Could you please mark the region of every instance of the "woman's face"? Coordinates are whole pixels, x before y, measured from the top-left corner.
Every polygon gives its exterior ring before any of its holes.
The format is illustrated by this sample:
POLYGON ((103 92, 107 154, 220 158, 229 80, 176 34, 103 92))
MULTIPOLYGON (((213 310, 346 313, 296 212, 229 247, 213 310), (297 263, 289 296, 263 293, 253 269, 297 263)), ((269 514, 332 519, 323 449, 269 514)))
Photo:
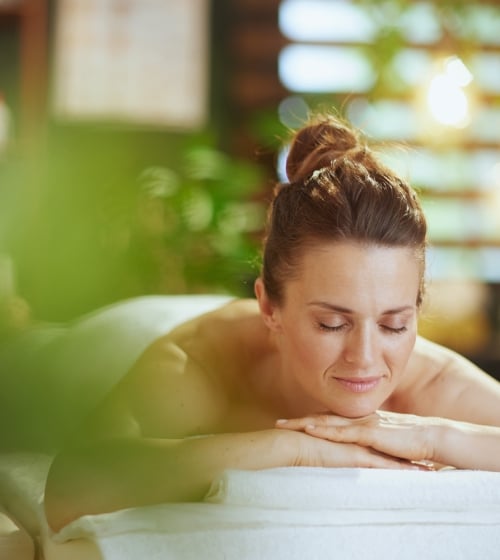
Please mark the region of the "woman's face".
POLYGON ((417 331, 417 300, 421 271, 419 263, 410 249, 377 246, 351 242, 321 243, 307 250, 300 262, 299 275, 286 283, 284 303, 279 307, 273 307, 271 324, 279 347, 281 360, 281 382, 285 397, 299 413, 320 413, 329 412, 349 417, 364 416, 381 407, 398 385, 414 345, 417 331))

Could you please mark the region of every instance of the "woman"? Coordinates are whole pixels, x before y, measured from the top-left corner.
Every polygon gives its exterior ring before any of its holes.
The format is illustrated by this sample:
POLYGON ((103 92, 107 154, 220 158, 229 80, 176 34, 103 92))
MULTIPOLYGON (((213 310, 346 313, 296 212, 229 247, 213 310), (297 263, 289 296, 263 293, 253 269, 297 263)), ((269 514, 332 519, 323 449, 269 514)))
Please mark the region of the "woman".
POLYGON ((69 445, 54 461, 46 487, 46 505, 49 522, 55 530, 78 516, 159 502, 200 500, 213 478, 225 468, 256 469, 292 465, 339 467, 430 468, 435 464, 500 471, 500 384, 460 356, 417 336, 417 315, 423 298, 426 222, 414 192, 406 183, 380 164, 359 134, 333 117, 317 118, 295 134, 287 162, 288 183, 278 185, 270 211, 261 277, 255 283, 256 300, 239 300, 181 325, 152 344, 69 445))

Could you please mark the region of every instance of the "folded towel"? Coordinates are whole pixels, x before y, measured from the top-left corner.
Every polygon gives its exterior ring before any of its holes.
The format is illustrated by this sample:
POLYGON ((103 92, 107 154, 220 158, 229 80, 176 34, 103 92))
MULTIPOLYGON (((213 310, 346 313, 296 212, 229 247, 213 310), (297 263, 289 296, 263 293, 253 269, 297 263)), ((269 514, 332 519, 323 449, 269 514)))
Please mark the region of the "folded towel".
POLYGON ((301 560, 306 559, 359 560, 372 559, 397 560, 498 559, 500 547, 500 473, 473 471, 394 471, 374 469, 330 469, 293 467, 255 471, 228 470, 215 482, 204 503, 164 504, 81 518, 64 528, 52 538, 61 543, 74 538, 85 537, 95 541, 104 560, 160 559, 215 560, 222 558, 244 560, 301 560))
POLYGON ((332 469, 291 467, 255 471, 227 470, 214 483, 204 503, 165 504, 124 510, 108 514, 84 516, 65 527, 54 538, 59 542, 78 537, 104 537, 131 532, 162 533, 177 534, 202 531, 266 527, 307 527, 321 526, 409 524, 432 525, 438 523, 470 525, 495 525, 500 530, 500 473, 473 471, 446 471, 442 472, 398 471, 375 469, 332 469))
POLYGON ((384 509, 419 509, 459 511, 477 508, 483 511, 487 508, 500 512, 500 473, 480 471, 448 470, 436 471, 367 469, 359 468, 336 468, 293 467, 268 469, 258 471, 226 470, 219 479, 215 480, 205 500, 215 503, 271 508, 304 509, 345 509, 349 510, 384 509))
POLYGON ((278 527, 270 523, 267 527, 225 530, 198 531, 194 527, 191 533, 165 535, 160 533, 119 535, 100 539, 98 545, 102 560, 134 560, 147 558, 151 560, 357 560, 498 560, 500 543, 498 528, 436 525, 432 526, 399 525, 391 526, 364 526, 348 525, 333 528, 319 524, 312 527, 278 527))

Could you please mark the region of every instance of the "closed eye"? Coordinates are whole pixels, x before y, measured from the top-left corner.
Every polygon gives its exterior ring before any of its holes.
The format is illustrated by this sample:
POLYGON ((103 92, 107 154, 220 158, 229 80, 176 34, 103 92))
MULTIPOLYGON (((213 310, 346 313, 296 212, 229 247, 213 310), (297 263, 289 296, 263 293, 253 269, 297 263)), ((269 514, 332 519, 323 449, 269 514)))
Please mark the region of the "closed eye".
POLYGON ((406 326, 398 327, 398 328, 386 326, 387 325, 380 325, 380 328, 387 332, 391 334, 401 334, 407 331, 407 327, 406 326))
POLYGON ((325 331, 332 332, 338 332, 344 330, 348 326, 346 322, 340 325, 334 325, 336 326, 328 325, 323 323, 319 323, 318 325, 320 329, 325 331))

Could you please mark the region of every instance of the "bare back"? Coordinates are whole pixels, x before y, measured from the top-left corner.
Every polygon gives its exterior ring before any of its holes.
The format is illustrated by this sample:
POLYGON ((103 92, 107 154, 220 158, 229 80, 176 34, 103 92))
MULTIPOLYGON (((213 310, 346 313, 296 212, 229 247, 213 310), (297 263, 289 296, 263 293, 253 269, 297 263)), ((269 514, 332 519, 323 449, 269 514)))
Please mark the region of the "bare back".
POLYGON ((259 377, 264 378, 270 369, 275 351, 269 343, 267 330, 260 316, 257 303, 253 300, 237 300, 179 326, 150 345, 122 381, 100 405, 84 427, 80 437, 93 439, 114 436, 134 436, 168 438, 179 438, 211 433, 236 432, 273 427, 277 416, 273 414, 272 405, 259 395, 256 387, 260 385, 259 377))

